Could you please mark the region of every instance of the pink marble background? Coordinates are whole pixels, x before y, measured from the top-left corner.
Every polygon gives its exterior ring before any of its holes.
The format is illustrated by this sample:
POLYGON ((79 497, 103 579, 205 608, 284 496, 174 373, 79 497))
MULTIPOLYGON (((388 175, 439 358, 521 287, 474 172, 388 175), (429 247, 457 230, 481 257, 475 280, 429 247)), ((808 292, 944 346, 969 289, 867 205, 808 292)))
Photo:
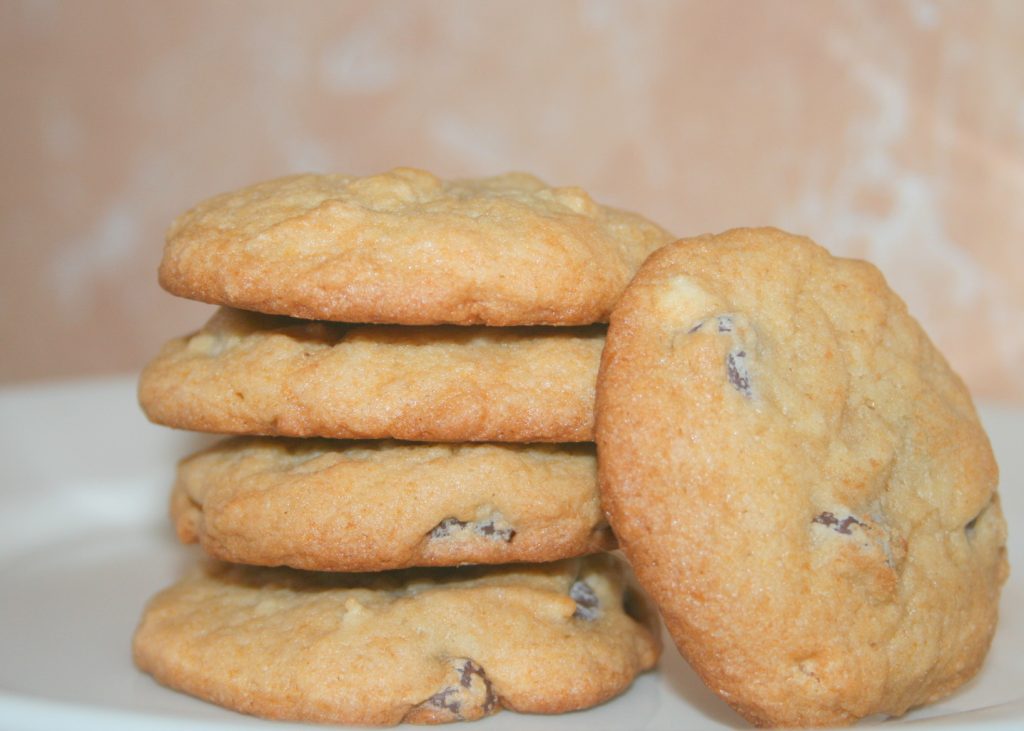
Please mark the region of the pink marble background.
POLYGON ((0 1, 0 149, 4 173, 0 182, 0 380, 8 382, 137 370, 166 339, 199 326, 212 308, 175 299, 159 290, 154 279, 164 230, 175 215, 210 194, 286 173, 307 170, 371 173, 399 165, 422 166, 445 176, 474 176, 521 168, 556 184, 581 184, 600 200, 640 211, 681 235, 768 223, 810 235, 837 253, 868 258, 878 265, 978 396, 1024 403, 1024 2, 857 1, 675 2, 549 2, 545 0, 418 2, 25 2, 0 1))

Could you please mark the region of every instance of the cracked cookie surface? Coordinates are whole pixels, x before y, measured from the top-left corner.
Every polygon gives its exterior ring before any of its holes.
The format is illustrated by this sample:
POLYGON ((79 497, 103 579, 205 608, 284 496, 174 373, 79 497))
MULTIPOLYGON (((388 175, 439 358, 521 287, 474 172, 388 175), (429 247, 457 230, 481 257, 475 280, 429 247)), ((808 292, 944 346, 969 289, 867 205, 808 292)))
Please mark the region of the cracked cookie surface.
POLYGON ((221 308, 198 333, 171 341, 145 368, 140 378, 139 401, 150 420, 172 427, 225 434, 430 441, 571 442, 592 441, 594 391, 605 327, 556 328, 422 327, 351 325, 294 319, 221 308))
POLYGON ((966 389, 873 265, 835 257, 808 240, 773 229, 739 229, 671 244, 648 259, 613 314, 599 377, 596 426, 602 496, 611 524, 641 583, 659 605, 674 640, 709 686, 755 724, 797 726, 844 724, 874 713, 895 715, 948 694, 977 672, 994 634, 1000 588, 1007 575, 1006 526, 999 507, 995 458, 966 389))
POLYGON ((651 251, 675 238, 643 217, 597 204, 579 187, 552 188, 530 175, 515 173, 472 180, 444 181, 422 170, 403 168, 368 177, 306 174, 277 179, 211 198, 180 217, 169 230, 160 273, 161 284, 173 294, 216 304, 307 319, 403 324, 576 325, 603 322, 636 269, 651 251))
POLYGON ((235 437, 181 461, 172 499, 172 511, 180 539, 200 542, 209 554, 226 561, 327 571, 371 571, 419 566, 550 561, 614 548, 614 542, 599 503, 594 445, 431 444, 235 437))
POLYGON ((623 565, 609 553, 547 564, 415 570, 366 574, 335 574, 236 566, 212 562, 150 600, 132 644, 136 663, 164 684, 238 711, 270 718, 357 724, 436 723, 479 718, 505 708, 523 712, 556 713, 591 707, 624 691, 639 673, 655 665, 660 649, 650 610, 633 617, 623 608, 628 597, 633 612, 637 596, 625 582, 623 565), (579 587, 586 585, 587 616, 577 614, 579 587))

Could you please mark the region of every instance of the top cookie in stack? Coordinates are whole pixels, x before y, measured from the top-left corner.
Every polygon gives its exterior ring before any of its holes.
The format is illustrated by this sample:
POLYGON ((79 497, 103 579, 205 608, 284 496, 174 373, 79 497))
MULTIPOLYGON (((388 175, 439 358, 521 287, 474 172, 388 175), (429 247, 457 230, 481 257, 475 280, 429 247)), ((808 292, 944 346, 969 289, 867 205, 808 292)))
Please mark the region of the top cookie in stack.
POLYGON ((526 173, 448 182, 414 168, 362 178, 343 175, 298 175, 264 183, 210 199, 183 216, 170 229, 159 282, 174 295, 242 309, 301 318, 363 323, 489 325, 582 325, 606 321, 612 307, 645 257, 673 237, 640 216, 599 205, 578 187, 552 188, 526 173))

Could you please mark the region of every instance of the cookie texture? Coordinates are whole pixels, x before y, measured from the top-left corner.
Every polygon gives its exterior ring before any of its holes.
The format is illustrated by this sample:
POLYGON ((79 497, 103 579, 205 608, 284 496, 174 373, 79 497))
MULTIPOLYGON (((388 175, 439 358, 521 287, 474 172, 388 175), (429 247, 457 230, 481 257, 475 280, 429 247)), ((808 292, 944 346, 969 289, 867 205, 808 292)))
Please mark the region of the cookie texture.
POLYGON ((677 645, 710 687, 755 724, 794 726, 846 724, 872 713, 896 715, 946 695, 977 672, 994 633, 1000 588, 1007 576, 1006 529, 996 492, 997 467, 967 390, 874 266, 864 262, 835 258, 811 241, 773 229, 741 229, 675 243, 647 261, 612 316, 598 387, 597 437, 602 497, 613 528, 641 583, 655 600, 677 645))
POLYGON ((170 228, 159 273, 162 286, 175 295, 238 308, 310 319, 370 323, 523 325, 528 324, 589 324, 603 321, 645 256, 674 237, 642 217, 597 204, 580 188, 552 188, 530 175, 516 173, 473 180, 444 181, 425 171, 402 168, 369 177, 306 174, 270 181, 212 198, 180 217, 170 228))
POLYGON ((576 442, 592 440, 594 392, 605 328, 524 328, 361 326, 298 320, 223 308, 199 333, 170 342, 140 375, 139 401, 150 420, 173 427, 217 433, 355 439, 396 439, 426 441, 576 442))
POLYGON ((154 597, 145 610, 133 642, 135 662, 162 683, 232 709, 269 718, 356 724, 436 723, 476 719, 506 708, 523 712, 554 713, 590 707, 625 691, 637 674, 654 665, 659 653, 657 634, 641 597, 626 588, 621 565, 609 554, 548 564, 356 574, 331 574, 213 564, 154 597))
POLYGON ((199 541, 208 554, 232 562, 326 571, 372 571, 420 566, 551 561, 614 548, 614 542, 599 503, 594 445, 434 444, 257 438, 235 438, 181 461, 172 499, 172 512, 179 537, 186 542, 199 541))

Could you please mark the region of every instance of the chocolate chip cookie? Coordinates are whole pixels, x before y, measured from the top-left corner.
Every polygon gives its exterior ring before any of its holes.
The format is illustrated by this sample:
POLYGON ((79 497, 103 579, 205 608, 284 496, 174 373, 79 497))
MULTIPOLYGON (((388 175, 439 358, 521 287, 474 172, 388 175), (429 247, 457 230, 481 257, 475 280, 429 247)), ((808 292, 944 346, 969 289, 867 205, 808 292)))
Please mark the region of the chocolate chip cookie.
POLYGON ((579 187, 552 188, 530 175, 516 173, 472 180, 444 181, 425 171, 402 168, 375 176, 299 175, 266 182, 213 198, 180 217, 169 230, 159 282, 175 295, 238 308, 310 319, 398 324, 575 325, 606 321, 609 311, 637 268, 651 251, 675 238, 643 217, 597 204, 579 187))
POLYGON ((255 438, 235 438, 181 461, 172 500, 172 511, 179 537, 186 542, 198 540, 209 554, 226 561, 326 571, 371 571, 419 566, 552 561, 615 547, 598 499, 594 445, 432 444, 255 438))
POLYGON ((170 342, 140 375, 139 400, 150 420, 177 428, 220 433, 352 439, 391 438, 422 441, 573 442, 592 440, 594 390, 604 337, 604 327, 533 328, 359 326, 278 317, 222 308, 199 333, 170 342))
POLYGON ((836 258, 809 240, 772 229, 741 229, 671 244, 648 259, 612 316, 599 379, 596 426, 602 496, 611 523, 641 582, 659 606, 674 640, 708 685, 752 722, 762 725, 813 726, 849 723, 875 713, 895 715, 948 694, 977 673, 994 634, 1000 588, 1007 576, 1006 529, 997 496, 997 465, 967 390, 875 267, 865 262, 836 258))
POLYGON ((156 596, 147 606, 133 643, 135 662, 161 683, 235 710, 269 718, 356 724, 437 723, 481 718, 504 708, 530 713, 554 713, 591 707, 624 691, 638 673, 655 665, 659 652, 656 630, 641 598, 626 587, 620 564, 607 554, 547 564, 484 568, 430 569, 368 574, 330 574, 212 564, 156 596))

